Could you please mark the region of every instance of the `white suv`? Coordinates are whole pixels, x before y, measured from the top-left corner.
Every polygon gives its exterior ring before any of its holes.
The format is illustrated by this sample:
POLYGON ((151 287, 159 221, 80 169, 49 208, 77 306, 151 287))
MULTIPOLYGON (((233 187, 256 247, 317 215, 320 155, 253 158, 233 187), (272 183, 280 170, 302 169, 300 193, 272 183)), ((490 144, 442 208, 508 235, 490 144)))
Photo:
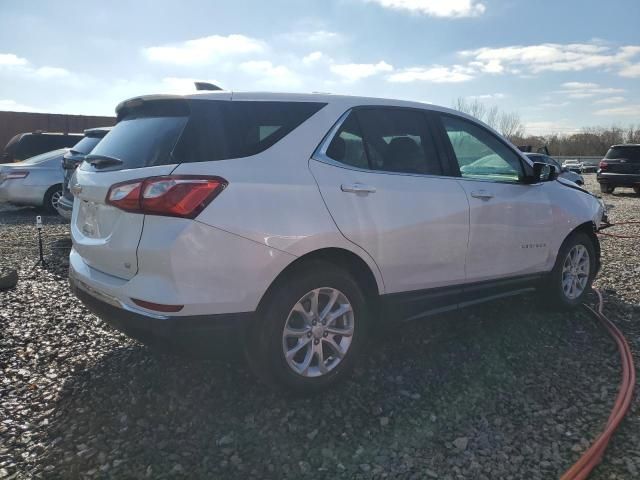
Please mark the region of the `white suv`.
POLYGON ((532 162, 490 128, 467 115, 436 106, 393 100, 314 94, 204 92, 187 96, 144 96, 118 105, 118 122, 77 170, 72 225, 73 249, 70 255, 70 280, 77 297, 109 324, 144 342, 186 343, 231 333, 243 339, 250 365, 264 380, 302 392, 322 388, 347 374, 365 343, 366 332, 384 322, 400 322, 542 287, 545 297, 565 306, 579 305, 599 267, 599 246, 595 232, 604 213, 600 201, 574 184, 557 178, 554 168, 532 162))

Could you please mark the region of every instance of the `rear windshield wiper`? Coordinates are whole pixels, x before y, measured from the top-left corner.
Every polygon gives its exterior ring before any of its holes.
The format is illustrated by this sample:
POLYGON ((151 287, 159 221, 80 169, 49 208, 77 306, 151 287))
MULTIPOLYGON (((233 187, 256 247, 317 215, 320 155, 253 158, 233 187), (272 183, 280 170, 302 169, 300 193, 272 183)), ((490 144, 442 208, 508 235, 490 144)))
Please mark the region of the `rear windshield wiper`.
POLYGON ((117 158, 104 155, 90 154, 85 157, 85 160, 96 168, 102 168, 114 166, 119 166, 125 164, 122 160, 117 158))

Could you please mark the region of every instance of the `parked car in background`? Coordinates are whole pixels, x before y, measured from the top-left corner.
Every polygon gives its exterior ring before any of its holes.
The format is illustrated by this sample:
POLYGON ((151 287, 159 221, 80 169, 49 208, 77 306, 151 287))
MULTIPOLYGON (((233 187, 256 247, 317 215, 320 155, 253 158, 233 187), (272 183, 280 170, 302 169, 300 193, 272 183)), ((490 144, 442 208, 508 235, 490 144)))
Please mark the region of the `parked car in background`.
POLYGON ((613 193, 616 187, 627 187, 632 188, 636 194, 640 195, 640 144, 623 144, 621 145, 614 145, 610 147, 605 156, 600 162, 597 174, 597 180, 603 193, 613 193))
POLYGON ((16 134, 6 145, 0 158, 0 162, 7 163, 16 162, 31 158, 37 155, 62 148, 70 147, 77 143, 82 138, 82 134, 78 133, 63 133, 37 131, 33 132, 16 134))
POLYGON ((267 382, 306 393, 325 388, 346 376, 367 344, 365 335, 387 321, 402 330, 402 322, 500 297, 542 289, 542 297, 566 308, 580 306, 599 267, 599 245, 596 233, 604 212, 600 200, 560 177, 547 164, 531 161, 500 135, 472 117, 450 109, 415 102, 321 94, 208 92, 183 96, 144 96, 118 105, 118 122, 77 169, 73 186, 75 201, 71 226, 70 283, 76 295, 101 318, 130 335, 147 342, 213 348, 212 338, 230 334, 243 341, 251 368, 267 382), (489 168, 464 169, 485 158, 489 168))
POLYGON ((60 149, 38 155, 20 162, 0 164, 0 201, 15 205, 21 205, 43 207, 50 213, 56 213, 58 203, 62 195, 62 182, 60 166, 61 160, 68 149, 60 149))
POLYGON ((582 173, 583 169, 583 165, 579 160, 573 159, 568 159, 570 160, 565 160, 562 165, 562 167, 566 168, 567 170, 575 172, 579 174, 582 173))
POLYGON ((99 127, 84 130, 84 138, 74 145, 64 156, 62 161, 63 175, 63 194, 59 201, 57 210, 60 215, 67 219, 71 218, 73 206, 73 195, 69 189, 69 184, 77 167, 99 142, 109 131, 112 127, 99 127))
POLYGON ((551 157, 547 155, 539 153, 526 153, 525 155, 529 158, 534 162, 542 162, 554 166, 559 173, 559 176, 575 183, 578 185, 584 185, 584 179, 581 175, 562 166, 558 161, 551 157))
POLYGON ((599 167, 599 160, 595 159, 583 159, 581 160, 582 164, 582 173, 596 173, 599 167))

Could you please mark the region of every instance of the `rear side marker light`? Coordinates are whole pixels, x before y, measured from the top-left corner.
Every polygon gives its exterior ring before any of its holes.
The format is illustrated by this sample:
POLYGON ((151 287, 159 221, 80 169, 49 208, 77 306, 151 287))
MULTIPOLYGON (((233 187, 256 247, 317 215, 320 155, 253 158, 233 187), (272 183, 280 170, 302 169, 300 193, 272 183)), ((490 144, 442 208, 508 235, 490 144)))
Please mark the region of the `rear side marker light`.
POLYGON ((194 219, 228 184, 225 179, 218 177, 179 175, 173 175, 134 180, 115 184, 107 192, 106 203, 122 210, 129 212, 150 215, 169 216, 194 219))
POLYGON ((132 301, 137 305, 146 309, 151 310, 168 313, 174 312, 178 312, 182 310, 184 306, 182 305, 171 305, 159 304, 138 299, 132 298, 132 301))
POLYGON ((608 163, 606 161, 602 160, 601 162, 600 160, 599 167, 600 169, 605 170, 608 168, 608 163))

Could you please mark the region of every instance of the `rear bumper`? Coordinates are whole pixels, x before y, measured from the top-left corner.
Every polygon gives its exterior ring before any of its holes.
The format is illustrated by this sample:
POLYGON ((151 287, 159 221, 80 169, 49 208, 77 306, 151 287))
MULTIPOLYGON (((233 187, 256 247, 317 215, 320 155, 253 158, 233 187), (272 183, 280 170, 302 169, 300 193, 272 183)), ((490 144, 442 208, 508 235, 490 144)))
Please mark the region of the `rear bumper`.
POLYGON ((597 177, 597 182, 605 184, 615 186, 624 186, 631 187, 640 185, 640 174, 628 174, 608 173, 598 172, 597 177))
POLYGON ((4 202, 17 205, 21 205, 42 206, 44 195, 49 187, 45 186, 33 186, 25 185, 22 179, 12 179, 10 180, 6 180, 0 183, 0 202, 4 203, 4 202))
POLYGON ((213 339, 238 339, 255 316, 255 312, 174 317, 168 316, 147 314, 141 311, 136 311, 118 302, 115 298, 99 292, 83 282, 75 276, 70 268, 69 282, 73 292, 91 312, 116 329, 131 337, 148 344, 184 347, 202 349, 213 339))

